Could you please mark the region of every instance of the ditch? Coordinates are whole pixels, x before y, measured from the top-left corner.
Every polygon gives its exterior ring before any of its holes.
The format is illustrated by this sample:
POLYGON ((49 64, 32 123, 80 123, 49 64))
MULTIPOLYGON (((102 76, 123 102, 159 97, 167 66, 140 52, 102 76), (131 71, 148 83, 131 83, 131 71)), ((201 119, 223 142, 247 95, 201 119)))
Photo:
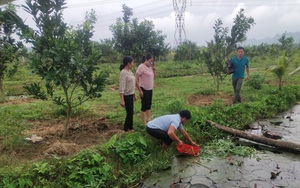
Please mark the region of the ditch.
MULTIPOLYGON (((204 158, 200 155, 196 157, 180 156, 174 157, 171 168, 164 171, 154 173, 144 181, 140 188, 164 188, 168 187, 177 188, 181 187, 188 188, 261 188, 275 188, 279 187, 294 188, 300 187, 300 158, 299 154, 284 152, 268 146, 240 139, 239 143, 255 146, 257 150, 256 154, 251 157, 245 158, 234 156, 228 156, 224 158, 204 158)), ((300 105, 298 104, 289 110, 274 117, 269 119, 262 119, 252 124, 253 129, 246 130, 254 134, 263 134, 267 132, 280 136, 282 140, 295 143, 300 144, 300 105)))

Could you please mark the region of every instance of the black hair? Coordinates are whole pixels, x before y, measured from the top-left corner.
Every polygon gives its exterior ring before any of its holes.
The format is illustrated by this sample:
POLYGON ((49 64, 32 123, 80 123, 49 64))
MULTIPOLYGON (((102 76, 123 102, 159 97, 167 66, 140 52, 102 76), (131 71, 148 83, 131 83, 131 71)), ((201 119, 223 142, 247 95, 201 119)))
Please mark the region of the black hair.
POLYGON ((182 110, 179 114, 181 118, 185 118, 184 117, 187 119, 191 119, 191 114, 189 110, 182 110))
POLYGON ((120 71, 124 69, 124 67, 128 65, 129 62, 130 64, 133 60, 134 59, 130 56, 125 56, 123 60, 123 62, 120 66, 120 71))
POLYGON ((238 50, 236 51, 241 50, 245 51, 243 47, 240 46, 236 49, 238 50))
POLYGON ((146 60, 148 60, 154 57, 152 53, 147 53, 147 55, 145 57, 146 60))
POLYGON ((142 56, 141 63, 145 62, 146 61, 146 57, 144 56, 142 56))

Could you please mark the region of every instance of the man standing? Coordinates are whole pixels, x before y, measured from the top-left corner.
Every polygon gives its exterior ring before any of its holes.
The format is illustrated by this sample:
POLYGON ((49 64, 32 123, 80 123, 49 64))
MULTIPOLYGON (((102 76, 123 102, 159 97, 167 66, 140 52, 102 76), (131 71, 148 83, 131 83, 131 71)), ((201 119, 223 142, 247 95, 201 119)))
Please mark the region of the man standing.
POLYGON ((233 103, 233 104, 240 103, 241 103, 241 99, 240 94, 241 88, 245 74, 245 69, 246 67, 247 76, 247 80, 250 80, 250 74, 249 61, 247 57, 245 56, 244 55, 244 48, 242 47, 238 47, 237 50, 237 55, 231 59, 232 62, 234 66, 234 71, 232 75, 232 83, 235 95, 235 97, 233 103))
POLYGON ((178 129, 181 133, 192 145, 197 146, 197 144, 193 141, 185 130, 184 130, 182 125, 186 123, 191 117, 191 113, 187 110, 182 110, 179 114, 165 115, 157 118, 147 123, 147 132, 152 136, 163 141, 162 149, 165 150, 170 146, 173 141, 178 145, 182 145, 183 143, 176 135, 174 131, 178 129))

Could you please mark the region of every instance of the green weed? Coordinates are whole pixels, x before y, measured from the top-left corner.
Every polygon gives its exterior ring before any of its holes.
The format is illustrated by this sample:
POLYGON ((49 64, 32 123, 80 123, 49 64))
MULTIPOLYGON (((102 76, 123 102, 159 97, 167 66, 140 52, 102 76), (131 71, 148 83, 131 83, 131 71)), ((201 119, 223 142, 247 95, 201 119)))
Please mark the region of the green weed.
POLYGON ((227 140, 221 139, 219 140, 214 140, 206 145, 203 149, 203 154, 209 156, 217 156, 223 158, 229 155, 245 157, 249 157, 255 153, 255 149, 250 147, 244 146, 238 146, 234 144, 231 140, 227 140))
POLYGON ((259 74, 253 74, 252 76, 251 74, 251 79, 248 81, 246 81, 245 85, 249 86, 254 89, 259 90, 260 90, 265 79, 264 77, 259 74))
POLYGON ((34 95, 35 97, 35 98, 43 100, 47 99, 45 92, 43 92, 41 88, 40 83, 33 83, 29 84, 25 84, 23 87, 28 93, 30 95, 34 95))

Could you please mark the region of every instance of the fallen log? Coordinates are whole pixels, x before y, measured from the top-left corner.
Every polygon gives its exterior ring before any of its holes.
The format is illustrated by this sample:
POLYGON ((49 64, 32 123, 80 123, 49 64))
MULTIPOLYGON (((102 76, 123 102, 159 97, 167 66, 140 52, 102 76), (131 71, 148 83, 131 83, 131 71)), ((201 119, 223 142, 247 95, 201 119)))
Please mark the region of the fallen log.
POLYGON ((218 124, 210 120, 207 120, 206 122, 211 125, 224 132, 232 135, 238 137, 244 138, 255 142, 260 143, 267 145, 272 146, 278 149, 282 150, 296 153, 300 153, 300 144, 298 144, 286 141, 280 140, 276 140, 264 137, 251 134, 235 129, 221 125, 218 124))

